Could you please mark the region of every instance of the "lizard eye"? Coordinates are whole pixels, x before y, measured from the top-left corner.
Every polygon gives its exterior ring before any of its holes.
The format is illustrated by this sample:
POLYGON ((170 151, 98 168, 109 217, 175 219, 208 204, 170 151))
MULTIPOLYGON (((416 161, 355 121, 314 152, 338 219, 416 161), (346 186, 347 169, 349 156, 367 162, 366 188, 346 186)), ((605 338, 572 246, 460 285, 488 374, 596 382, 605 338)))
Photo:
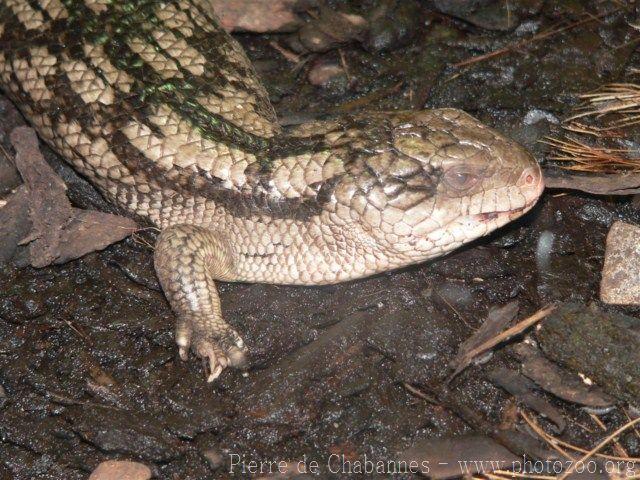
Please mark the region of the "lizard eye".
POLYGON ((444 177, 445 182, 452 188, 456 190, 467 190, 474 186, 478 181, 479 177, 470 171, 457 167, 450 168, 445 174, 444 177))

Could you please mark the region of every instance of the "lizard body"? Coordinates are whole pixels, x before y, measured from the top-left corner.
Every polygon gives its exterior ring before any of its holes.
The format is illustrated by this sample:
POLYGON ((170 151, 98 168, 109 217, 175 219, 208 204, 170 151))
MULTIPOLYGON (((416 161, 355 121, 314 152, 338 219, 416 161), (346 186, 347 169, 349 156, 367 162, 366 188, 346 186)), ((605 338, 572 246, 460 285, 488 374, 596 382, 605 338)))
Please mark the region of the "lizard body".
POLYGON ((517 218, 533 206, 543 190, 542 174, 535 160, 523 148, 458 109, 367 113, 310 123, 285 131, 277 124, 275 114, 264 89, 238 42, 225 33, 200 0, 0 0, 0 86, 24 113, 41 137, 114 203, 131 215, 144 218, 161 229, 153 260, 164 291, 178 318, 176 338, 183 359, 191 348, 208 363, 210 381, 228 365, 243 365, 246 349, 239 335, 223 321, 215 280, 310 285, 330 284, 359 278, 438 257, 517 218))

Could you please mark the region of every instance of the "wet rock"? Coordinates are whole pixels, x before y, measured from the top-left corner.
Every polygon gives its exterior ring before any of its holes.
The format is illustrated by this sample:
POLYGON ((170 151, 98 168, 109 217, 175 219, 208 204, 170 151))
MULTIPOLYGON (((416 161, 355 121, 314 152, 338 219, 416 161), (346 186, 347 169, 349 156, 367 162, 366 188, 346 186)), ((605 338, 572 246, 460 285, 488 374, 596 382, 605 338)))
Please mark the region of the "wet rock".
POLYGON ((461 279, 470 281, 476 278, 481 278, 485 280, 503 277, 507 277, 515 274, 513 267, 506 262, 504 256, 504 251, 497 248, 477 248, 472 250, 456 252, 444 262, 435 262, 431 267, 434 271, 448 279, 461 279))
POLYGON ((587 222, 598 222, 604 225, 610 225, 614 220, 614 214, 603 205, 599 203, 588 203, 581 208, 577 213, 578 217, 587 222))
POLYGON ((471 306, 473 299, 473 287, 463 284, 445 281, 442 284, 435 287, 429 292, 432 299, 436 302, 439 300, 444 303, 455 307, 460 306, 467 307, 471 306))
POLYGON ((640 227, 619 221, 612 225, 606 240, 606 249, 604 265, 600 287, 600 297, 605 303, 628 305, 640 305, 640 227))
POLYGON ((372 13, 369 19, 369 29, 363 43, 364 47, 370 51, 379 51, 388 50, 402 46, 408 43, 416 33, 420 26, 421 22, 424 17, 419 4, 412 0, 386 0, 372 13))
POLYGON ((189 379, 180 379, 165 396, 166 406, 164 410, 163 421, 171 432, 181 438, 193 439, 200 433, 222 428, 228 420, 229 416, 233 413, 233 407, 226 398, 221 398, 208 390, 206 384, 200 384, 194 387, 189 379))
POLYGON ((570 1, 545 2, 547 3, 544 7, 543 14, 557 20, 571 18, 576 18, 585 13, 587 6, 582 3, 584 2, 568 0, 570 1))
POLYGON ((457 17, 481 28, 504 31, 511 30, 518 26, 524 17, 535 14, 540 11, 544 3, 544 0, 523 0, 516 2, 504 2, 501 0, 434 0, 434 7, 442 13, 457 17))
POLYGON ((6 403, 8 399, 8 396, 3 386, 0 383, 0 409, 2 409, 6 403))
POLYGON ((543 121, 557 125, 560 122, 557 116, 550 112, 534 108, 528 111, 523 120, 524 125, 532 125, 543 121))
POLYGON ((271 368, 262 372, 245 387, 243 396, 239 402, 239 410, 245 412, 250 423, 266 426, 263 442, 276 443, 284 437, 298 432, 313 419, 317 419, 323 412, 323 408, 335 394, 320 388, 324 382, 330 382, 335 390, 353 382, 354 377, 363 373, 363 337, 366 328, 367 314, 359 313, 329 328, 319 339, 300 349, 271 368))
POLYGON ((92 472, 88 480, 147 480, 151 478, 151 470, 145 465, 136 462, 126 461, 104 461, 92 472))
MULTIPOLYGON (((437 315, 424 315, 424 305, 418 304, 409 308, 376 308, 374 321, 369 310, 355 312, 321 332, 318 339, 298 349, 268 368, 255 373, 243 387, 242 394, 234 395, 237 400, 238 415, 235 420, 236 430, 232 435, 258 437, 261 444, 276 445, 284 439, 299 435, 314 423, 338 423, 340 435, 348 436, 360 429, 376 428, 390 421, 400 429, 412 430, 414 422, 419 421, 408 414, 404 415, 391 414, 384 405, 388 402, 399 401, 390 399, 379 400, 376 393, 386 382, 411 381, 420 382, 437 377, 445 371, 443 351, 450 352, 456 339, 448 329, 441 326, 442 318, 437 315), (356 408, 366 410, 362 419, 355 422, 337 422, 344 414, 342 404, 363 403, 356 408), (393 359, 393 364, 381 365, 385 358, 393 359), (372 397, 368 402, 355 400, 372 397)), ((391 390, 387 395, 397 395, 396 387, 391 390)))
POLYGON ((12 395, 11 404, 0 410, 0 437, 2 441, 17 445, 39 454, 54 454, 65 450, 67 446, 63 444, 57 445, 52 443, 47 432, 51 429, 60 430, 64 429, 62 418, 45 417, 46 411, 42 405, 33 405, 31 401, 38 402, 36 395, 29 398, 17 398, 17 395, 12 395))
POLYGON ((640 396, 640 319, 620 314, 601 311, 594 304, 588 307, 578 304, 567 303, 562 305, 542 322, 536 334, 543 351, 548 358, 576 373, 584 374, 609 394, 635 404, 640 396))
POLYGON ((114 453, 137 457, 152 462, 167 462, 176 458, 181 455, 182 451, 176 440, 167 434, 159 423, 157 418, 139 413, 129 412, 116 409, 98 408, 83 408, 77 409, 73 429, 86 441, 109 453, 114 453))
MULTIPOLYGON (((586 27, 577 35, 564 35, 549 41, 532 42, 522 47, 527 55, 511 53, 485 60, 483 68, 470 68, 451 81, 437 86, 429 99, 429 104, 435 106, 456 106, 463 109, 511 111, 534 108, 547 111, 560 112, 565 111, 568 103, 575 101, 575 92, 587 92, 600 86, 611 78, 617 78, 628 63, 633 50, 626 43, 614 49, 607 45, 598 33, 586 27), (605 77, 600 65, 602 56, 607 56, 606 67, 608 72, 605 77), (548 85, 553 85, 553 92, 549 90, 548 85)), ((504 44, 483 46, 479 54, 470 52, 465 60, 500 49, 504 44)))

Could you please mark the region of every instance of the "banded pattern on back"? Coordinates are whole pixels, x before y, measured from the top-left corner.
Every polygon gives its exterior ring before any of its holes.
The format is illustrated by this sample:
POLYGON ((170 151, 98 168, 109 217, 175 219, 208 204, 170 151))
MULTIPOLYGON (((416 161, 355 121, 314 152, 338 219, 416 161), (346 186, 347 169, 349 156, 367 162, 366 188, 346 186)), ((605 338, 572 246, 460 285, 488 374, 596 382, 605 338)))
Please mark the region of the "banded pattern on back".
POLYGON ((187 0, 126 0, 0 0, 0 84, 40 131, 42 137, 111 198, 135 214, 150 216, 155 223, 164 222, 162 210, 174 195, 203 197, 240 215, 258 212, 308 216, 316 204, 321 182, 330 178, 308 172, 340 170, 323 166, 325 162, 340 163, 322 137, 283 138, 267 95, 240 46, 228 35, 198 2, 187 0), (281 171, 276 182, 272 176, 275 170, 281 171))

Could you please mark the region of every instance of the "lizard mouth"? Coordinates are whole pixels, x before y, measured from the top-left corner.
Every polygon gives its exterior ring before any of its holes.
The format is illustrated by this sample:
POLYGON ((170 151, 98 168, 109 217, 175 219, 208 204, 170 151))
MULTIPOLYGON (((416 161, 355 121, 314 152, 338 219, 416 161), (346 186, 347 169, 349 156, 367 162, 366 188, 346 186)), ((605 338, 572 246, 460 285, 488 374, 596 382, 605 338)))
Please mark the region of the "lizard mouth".
POLYGON ((533 206, 533 201, 531 204, 520 208, 510 210, 489 212, 474 215, 475 219, 482 222, 486 222, 498 219, 507 217, 512 218, 516 218, 513 216, 519 216, 529 209, 533 206))
POLYGON ((487 222, 504 219, 511 220, 519 217, 528 211, 537 203, 538 197, 528 201, 524 206, 517 208, 508 210, 500 211, 486 212, 474 215, 471 217, 480 222, 487 222))

